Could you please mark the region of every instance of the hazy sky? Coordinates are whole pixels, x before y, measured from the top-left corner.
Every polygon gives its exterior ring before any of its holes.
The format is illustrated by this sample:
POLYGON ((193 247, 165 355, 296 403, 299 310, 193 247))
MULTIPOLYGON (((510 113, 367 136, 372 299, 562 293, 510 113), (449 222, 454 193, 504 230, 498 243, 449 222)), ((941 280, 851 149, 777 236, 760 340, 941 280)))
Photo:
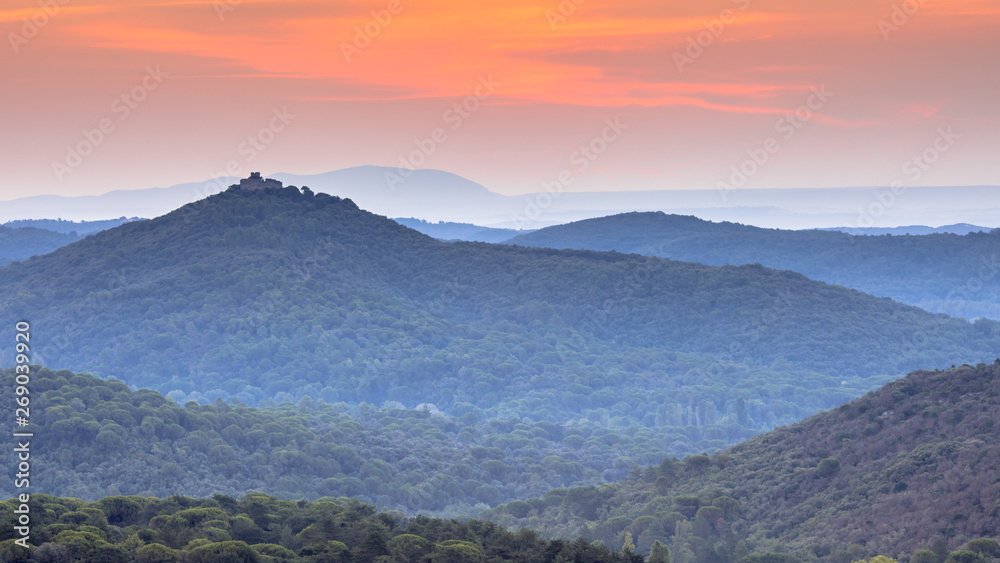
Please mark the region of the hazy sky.
POLYGON ((366 164, 409 164, 452 171, 506 194, 534 192, 563 175, 566 190, 711 188, 733 180, 733 165, 748 171, 744 187, 779 187, 1000 184, 1000 38, 1000 8, 995 0, 918 1, 854 0, 690 0, 441 2, 436 0, 304 1, 3 0, 0 12, 3 134, 0 143, 0 200, 39 194, 91 194, 204 180, 231 168, 241 175, 253 170, 307 174, 366 164), (913 162, 920 154, 934 163, 913 162))

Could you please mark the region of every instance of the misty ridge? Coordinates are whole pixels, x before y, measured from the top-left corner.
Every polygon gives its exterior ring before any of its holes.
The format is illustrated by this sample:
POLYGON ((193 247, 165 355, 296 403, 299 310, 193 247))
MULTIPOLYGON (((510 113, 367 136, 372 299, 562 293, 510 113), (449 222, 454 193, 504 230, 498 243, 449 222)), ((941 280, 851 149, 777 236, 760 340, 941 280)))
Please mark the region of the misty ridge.
MULTIPOLYGON (((987 438, 993 417, 1000 330, 993 307, 996 285, 987 259, 997 248, 996 232, 967 224, 892 231, 777 230, 660 212, 631 212, 530 230, 373 214, 351 199, 255 176, 160 216, 92 222, 18 220, 0 228, 11 248, 22 249, 0 273, 0 322, 13 326, 30 315, 35 353, 35 456, 50 469, 34 478, 47 511, 35 524, 39 558, 102 560, 502 561, 517 560, 664 561, 841 561, 888 553, 934 563, 965 553, 992 558, 996 511, 966 492, 998 493, 989 478, 975 480, 996 453, 987 438), (892 533, 915 505, 924 509, 905 536, 892 533), (83 542, 66 543, 74 528, 83 542)), ((0 546, 5 561, 20 557, 10 536, 0 546)), ((13 528, 18 503, 9 501, 5 515, 13 528)), ((5 348, 0 364, 15 365, 5 348)), ((11 386, 18 374, 2 372, 11 386)))

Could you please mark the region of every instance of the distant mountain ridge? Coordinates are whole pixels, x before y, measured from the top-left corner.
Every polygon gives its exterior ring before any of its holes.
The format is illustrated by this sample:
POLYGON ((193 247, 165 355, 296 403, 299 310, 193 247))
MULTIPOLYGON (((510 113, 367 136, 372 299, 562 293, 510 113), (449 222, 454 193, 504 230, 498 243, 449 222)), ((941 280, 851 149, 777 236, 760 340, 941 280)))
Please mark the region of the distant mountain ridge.
MULTIPOLYGON (((715 221, 731 221, 790 229, 802 229, 828 226, 960 223, 995 225, 1000 212, 1000 186, 909 187, 906 193, 906 204, 877 208, 873 217, 870 206, 879 203, 887 188, 745 189, 722 196, 716 189, 629 191, 626 185, 619 191, 595 192, 542 192, 541 181, 521 195, 501 195, 476 182, 445 171, 429 169, 414 170, 368 165, 311 175, 275 173, 270 176, 291 185, 306 185, 316 191, 350 198, 369 211, 389 217, 416 217, 422 220, 469 223, 498 228, 533 229, 616 213, 635 211, 663 211, 680 214, 692 214, 715 221)), ((186 204, 222 191, 239 178, 223 177, 162 188, 119 190, 92 197, 37 196, 1 202, 0 220, 58 217, 93 220, 123 216, 158 217, 186 204)))
POLYGON ((529 231, 483 227, 468 223, 440 222, 434 223, 414 218, 395 218, 396 222, 422 233, 440 240, 459 240, 473 242, 499 243, 529 231))
POLYGON ((66 234, 73 233, 84 235, 90 234, 118 226, 125 223, 144 219, 137 217, 129 218, 123 216, 117 219, 113 219, 97 221, 72 221, 60 219, 25 219, 8 221, 0 226, 11 228, 21 228, 28 227, 66 234))
POLYGON ((974 319, 980 317, 1000 319, 1000 230, 963 235, 937 234, 914 236, 856 236, 834 231, 815 230, 793 231, 762 228, 727 222, 715 223, 690 216, 669 215, 658 213, 628 213, 550 227, 510 239, 505 243, 525 246, 626 252, 715 265, 761 264, 768 267, 796 271, 810 278, 905 302, 931 311, 974 319))
POLYGON ((842 227, 819 229, 823 230, 838 231, 854 235, 878 236, 883 235, 917 235, 940 234, 950 234, 965 235, 976 232, 988 232, 993 229, 964 223, 932 227, 920 225, 881 228, 877 227, 862 228, 858 227, 842 227))

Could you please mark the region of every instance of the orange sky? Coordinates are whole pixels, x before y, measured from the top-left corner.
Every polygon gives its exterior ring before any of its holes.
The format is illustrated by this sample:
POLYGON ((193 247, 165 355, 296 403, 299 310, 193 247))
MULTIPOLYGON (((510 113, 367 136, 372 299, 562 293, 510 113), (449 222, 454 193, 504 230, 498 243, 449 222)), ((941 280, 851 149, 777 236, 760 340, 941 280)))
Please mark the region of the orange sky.
POLYGON ((902 178, 923 185, 998 184, 1000 53, 1000 5, 996 1, 774 0, 675 1, 521 0, 477 4, 431 0, 317 1, 173 1, 1 0, 0 10, 3 134, 1 200, 43 193, 74 195, 204 180, 236 161, 240 171, 314 173, 363 164, 396 165, 438 127, 448 135, 421 164, 458 173, 502 193, 532 192, 567 169, 577 178, 571 190, 713 188, 770 137, 781 144, 746 187, 875 186, 902 178), (960 140, 917 180, 900 172, 906 160, 932 146, 940 127, 953 127, 960 140), (570 159, 577 147, 600 135, 606 118, 617 117, 629 128, 582 172, 570 159), (813 88, 823 85, 832 94, 786 139, 776 123, 808 102, 813 88), (296 116, 282 130, 265 133, 266 146, 250 155, 243 141, 270 126, 274 109, 296 116), (114 127, 91 150, 85 145, 104 119, 114 127), (148 67, 167 74, 153 89, 141 90, 148 67), (459 119, 446 111, 464 100, 476 107, 459 119), (465 100, 488 81, 496 88, 478 101, 465 100), (88 151, 78 162, 68 155, 74 146, 88 151), (356 41, 356 28, 376 34, 356 41), (128 99, 135 88, 142 100, 128 99))

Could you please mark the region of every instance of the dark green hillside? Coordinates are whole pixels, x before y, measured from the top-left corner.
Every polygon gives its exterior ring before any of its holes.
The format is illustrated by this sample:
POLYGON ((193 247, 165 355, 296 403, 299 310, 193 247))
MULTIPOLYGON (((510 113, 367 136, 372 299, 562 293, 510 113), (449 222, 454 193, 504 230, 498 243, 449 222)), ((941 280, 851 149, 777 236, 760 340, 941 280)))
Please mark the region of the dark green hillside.
MULTIPOLYGON (((269 397, 309 395, 329 402, 398 401, 411 408, 424 402, 458 415, 478 408, 489 416, 516 416, 562 421, 583 417, 605 425, 699 422, 730 415, 746 422, 760 417, 737 415, 735 400, 762 401, 766 408, 795 403, 796 388, 824 389, 814 401, 827 408, 849 398, 853 379, 990 358, 1000 345, 997 323, 971 324, 759 266, 719 268, 615 253, 531 249, 475 243, 443 243, 358 208, 350 201, 288 189, 269 192, 228 191, 153 220, 126 224, 38 257, 0 269, 0 327, 25 318, 32 322, 34 360, 54 367, 82 370, 171 394, 180 401, 235 397, 250 404, 269 397), (716 364, 705 356, 749 365, 716 364), (761 367, 780 373, 768 380, 761 367), (766 393, 752 380, 764 378, 766 393), (713 393, 691 392, 708 385, 713 393)), ((0 349, 0 365, 11 364, 10 347, 0 349)))
POLYGON ((45 254, 72 242, 79 240, 80 236, 75 233, 65 234, 32 227, 14 228, 0 225, 0 265, 5 265, 9 263, 26 259, 32 256, 45 254))
POLYGON ((912 236, 854 236, 832 231, 795 231, 760 228, 731 223, 713 223, 689 216, 669 215, 658 213, 630 213, 553 226, 510 239, 507 243, 526 246, 627 252, 714 265, 759 263, 767 267, 797 271, 812 279, 845 286, 875 295, 888 297, 932 311, 972 319, 980 317, 1000 319, 1000 231, 912 236))
POLYGON ((735 561, 748 552, 791 552, 803 559, 846 562, 878 554, 904 559, 925 548, 945 554, 978 537, 995 537, 1000 526, 1000 446, 995 439, 1000 412, 1000 359, 993 365, 917 372, 841 407, 757 437, 712 456, 691 456, 682 461, 668 460, 623 483, 595 488, 561 489, 525 502, 514 502, 487 515, 506 526, 526 525, 557 535, 578 535, 615 545, 629 531, 642 551, 657 539, 669 545, 678 563, 697 561, 735 561))
POLYGON ((14 512, 20 504, 14 499, 0 504, 0 559, 6 563, 171 563, 183 561, 187 563, 392 563, 427 562, 484 563, 488 562, 557 563, 572 561, 592 563, 641 563, 645 559, 632 553, 616 552, 581 541, 547 540, 528 530, 513 533, 483 521, 460 522, 422 517, 410 518, 399 512, 378 511, 375 506, 344 498, 326 498, 315 501, 283 501, 258 493, 237 500, 223 494, 200 500, 180 495, 164 499, 112 495, 93 503, 32 493, 29 506, 33 517, 28 549, 15 545, 14 512))
MULTIPOLYGON (((523 421, 516 418, 485 418, 472 409, 456 418, 424 410, 322 403, 309 398, 260 409, 219 401, 205 406, 192 402, 182 407, 150 389, 131 391, 123 383, 65 371, 55 372, 42 368, 31 376, 32 421, 37 425, 32 456, 40 468, 32 482, 33 489, 51 494, 93 500, 109 494, 160 496, 228 494, 238 496, 257 490, 292 499, 347 495, 402 510, 470 515, 501 502, 543 494, 551 488, 601 483, 625 477, 632 468, 657 463, 667 455, 694 452, 750 437, 755 431, 723 416, 699 425, 697 408, 686 423, 661 419, 652 427, 615 428, 583 419, 574 424, 523 421)), ((9 479, 0 480, 0 497, 16 495, 11 464, 9 479)), ((0 371, 0 385, 14 389, 14 370, 0 371)), ((806 410, 821 408, 813 404, 786 411, 789 418, 801 418, 806 410)), ((13 414, 15 394, 6 393, 0 406, 13 414)), ((742 414, 760 416, 761 401, 755 402, 742 414)), ((804 405, 810 390, 801 387, 796 393, 804 405)), ((13 417, 5 425, 12 432, 13 417)))

